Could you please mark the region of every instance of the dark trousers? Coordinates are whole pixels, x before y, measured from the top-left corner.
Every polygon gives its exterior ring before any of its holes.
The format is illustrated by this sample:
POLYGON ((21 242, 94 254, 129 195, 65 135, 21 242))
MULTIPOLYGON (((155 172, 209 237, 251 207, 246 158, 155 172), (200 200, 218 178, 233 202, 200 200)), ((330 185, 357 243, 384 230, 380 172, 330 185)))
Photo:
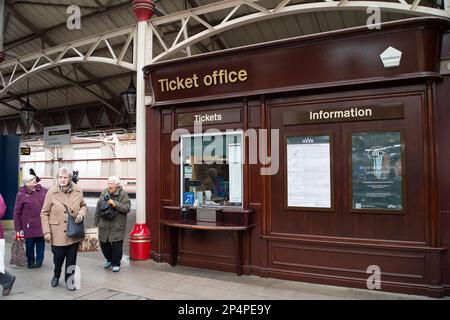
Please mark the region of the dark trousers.
POLYGON ((39 265, 43 263, 44 258, 45 246, 45 242, 43 237, 37 237, 33 238, 29 238, 25 239, 26 252, 28 263, 28 265, 32 265, 35 263, 39 265), (36 255, 35 252, 35 247, 36 249, 36 255))
POLYGON ((60 278, 62 267, 65 259, 65 281, 67 281, 71 275, 75 274, 75 268, 79 244, 78 242, 71 245, 65 246, 56 246, 52 245, 52 251, 54 255, 53 262, 54 260, 54 275, 58 278, 60 278), (69 266, 72 266, 71 270, 68 271, 69 266))
POLYGON ((122 257, 123 251, 122 249, 123 245, 123 241, 117 241, 113 242, 100 242, 102 252, 107 261, 108 261, 112 262, 112 266, 120 266, 120 264, 122 257))

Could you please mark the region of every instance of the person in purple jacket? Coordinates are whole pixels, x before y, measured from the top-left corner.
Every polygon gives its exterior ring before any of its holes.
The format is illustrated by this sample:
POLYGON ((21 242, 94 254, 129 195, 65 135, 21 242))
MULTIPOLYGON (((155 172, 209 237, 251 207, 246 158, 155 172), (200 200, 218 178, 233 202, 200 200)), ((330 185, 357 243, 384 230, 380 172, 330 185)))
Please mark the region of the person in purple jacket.
MULTIPOLYGON (((5 270, 5 273, 0 273, 0 284, 3 288, 2 294, 3 296, 7 296, 10 292, 12 288, 16 278, 14 275, 5 270)), ((2 196, 0 193, 0 219, 1 221, 3 218, 6 210, 6 206, 2 196)), ((1 222, 0 220, 0 223, 0 239, 4 239, 4 235, 3 226, 1 222)), ((0 259, 4 259, 4 257, 0 257, 0 259)))
POLYGON ((37 183, 38 178, 32 174, 24 176, 23 181, 23 185, 17 194, 14 211, 14 220, 16 233, 17 232, 23 231, 25 239, 28 268, 40 268, 44 260, 45 244, 40 215, 47 191, 48 190, 37 183), (36 257, 35 254, 35 247, 36 249, 36 257))

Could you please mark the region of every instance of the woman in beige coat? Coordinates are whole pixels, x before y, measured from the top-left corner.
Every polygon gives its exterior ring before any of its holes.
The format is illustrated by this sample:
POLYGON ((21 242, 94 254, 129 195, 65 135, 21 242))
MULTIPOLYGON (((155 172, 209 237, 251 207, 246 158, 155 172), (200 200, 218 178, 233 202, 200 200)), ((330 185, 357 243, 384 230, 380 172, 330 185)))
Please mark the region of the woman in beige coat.
POLYGON ((71 291, 76 289, 73 283, 73 276, 76 266, 76 261, 79 243, 83 238, 68 238, 67 233, 68 213, 75 217, 75 223, 80 223, 85 217, 87 213, 87 209, 81 189, 72 181, 72 172, 63 166, 57 173, 57 184, 48 190, 41 213, 41 217, 44 239, 52 245, 53 258, 54 264, 54 275, 51 281, 52 287, 58 287, 62 266, 65 259, 65 276, 66 288, 71 291))

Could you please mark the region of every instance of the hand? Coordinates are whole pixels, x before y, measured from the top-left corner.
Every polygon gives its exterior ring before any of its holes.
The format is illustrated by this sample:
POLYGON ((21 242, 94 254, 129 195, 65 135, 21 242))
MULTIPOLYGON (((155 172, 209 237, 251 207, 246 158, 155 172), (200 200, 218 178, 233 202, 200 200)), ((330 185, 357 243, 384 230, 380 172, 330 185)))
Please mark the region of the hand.
POLYGON ((44 240, 49 243, 51 242, 51 233, 46 233, 44 236, 44 240))
POLYGON ((82 219, 84 218, 82 214, 78 214, 75 219, 74 222, 78 224, 79 223, 84 220, 82 219))
POLYGON ((19 230, 21 231, 17 231, 16 234, 16 240, 21 239, 25 238, 24 237, 24 235, 23 230, 19 230))
POLYGON ((112 206, 114 209, 115 205, 115 202, 111 199, 109 199, 108 202, 108 204, 112 206))

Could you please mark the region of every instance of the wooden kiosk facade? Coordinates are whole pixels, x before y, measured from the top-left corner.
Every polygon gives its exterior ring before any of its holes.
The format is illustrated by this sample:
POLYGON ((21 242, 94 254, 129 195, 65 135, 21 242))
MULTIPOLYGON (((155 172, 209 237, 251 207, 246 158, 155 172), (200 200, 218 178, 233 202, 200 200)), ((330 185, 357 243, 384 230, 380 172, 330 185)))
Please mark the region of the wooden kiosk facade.
POLYGON ((156 261, 285 279, 362 288, 367 288, 368 280, 379 267, 381 290, 441 297, 450 294, 450 193, 450 78, 441 71, 447 67, 444 59, 450 59, 450 21, 437 18, 415 18, 381 25, 378 31, 363 27, 302 37, 153 64, 145 68, 147 95, 154 95, 154 104, 147 106, 147 219, 152 241, 152 258, 156 261), (214 206, 215 218, 203 219, 196 208, 180 212, 185 193, 179 184, 190 183, 185 189, 191 191, 193 173, 172 162, 172 150, 180 143, 171 139, 173 131, 181 128, 193 133, 195 121, 202 121, 203 132, 208 129, 254 131, 278 129, 278 139, 258 140, 258 146, 278 153, 278 170, 273 175, 261 175, 261 169, 272 164, 249 163, 250 143, 243 143, 242 178, 230 178, 229 188, 241 181, 241 194, 232 206, 214 206), (312 162, 312 152, 319 158, 312 162))

